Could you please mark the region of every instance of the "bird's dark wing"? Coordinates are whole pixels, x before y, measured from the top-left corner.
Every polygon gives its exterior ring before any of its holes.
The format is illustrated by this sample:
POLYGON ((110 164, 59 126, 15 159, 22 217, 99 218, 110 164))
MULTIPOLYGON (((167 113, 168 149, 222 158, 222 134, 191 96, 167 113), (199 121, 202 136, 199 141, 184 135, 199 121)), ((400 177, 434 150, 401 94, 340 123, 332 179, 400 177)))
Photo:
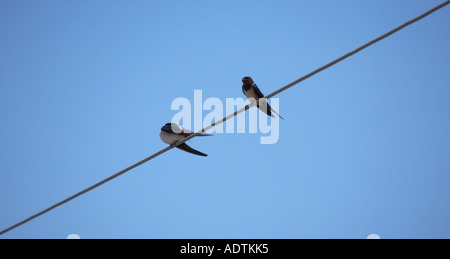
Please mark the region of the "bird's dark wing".
MULTIPOLYGON (((182 130, 180 133, 177 133, 186 137, 189 136, 195 132, 193 132, 187 129, 180 127, 182 130)), ((212 136, 212 134, 208 134, 201 133, 199 134, 194 135, 196 136, 212 136)))
POLYGON ((266 102, 262 103, 262 104, 260 103, 256 106, 262 111, 268 115, 274 118, 276 117, 272 114, 272 109, 270 105, 266 102))
POLYGON ((185 143, 183 143, 179 145, 176 147, 184 151, 197 155, 207 157, 205 156, 209 156, 208 155, 194 149, 189 146, 185 143))
POLYGON ((254 84, 253 87, 256 94, 259 98, 263 98, 264 96, 263 94, 257 86, 258 85, 254 84))
MULTIPOLYGON (((189 136, 194 133, 194 132, 185 129, 182 133, 179 133, 186 137, 189 136)), ((213 134, 200 133, 196 133, 198 134, 195 134, 195 136, 213 136, 213 134)))
POLYGON ((192 134, 193 132, 189 130, 183 128, 183 130, 180 134, 186 137, 192 134))

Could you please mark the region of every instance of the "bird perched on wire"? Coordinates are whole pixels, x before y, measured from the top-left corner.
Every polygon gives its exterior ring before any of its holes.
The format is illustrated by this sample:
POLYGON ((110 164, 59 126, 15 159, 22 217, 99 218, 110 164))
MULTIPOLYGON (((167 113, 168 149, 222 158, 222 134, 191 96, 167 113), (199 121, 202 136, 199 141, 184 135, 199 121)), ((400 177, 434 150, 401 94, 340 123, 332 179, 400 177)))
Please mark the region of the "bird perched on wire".
MULTIPOLYGON (((176 143, 177 141, 181 140, 190 135, 194 133, 195 132, 189 131, 191 130, 186 129, 175 123, 166 123, 161 129, 160 136, 161 140, 167 144, 171 145, 176 143)), ((208 156, 208 155, 194 149, 189 146, 185 143, 183 143, 175 147, 177 147, 182 150, 196 155, 203 156, 208 156)), ((195 136, 212 136, 212 134, 196 133, 195 136)))
POLYGON ((263 112, 272 117, 275 118, 274 114, 278 115, 280 118, 284 120, 285 119, 274 110, 271 107, 267 102, 267 100, 262 101, 264 100, 259 101, 259 100, 260 98, 264 98, 264 96, 258 87, 254 82, 252 78, 248 76, 242 78, 243 85, 242 86, 242 90, 245 96, 249 99, 253 99, 260 102, 258 102, 257 107, 263 111, 263 112), (263 109, 263 107, 265 108, 267 109, 263 109))

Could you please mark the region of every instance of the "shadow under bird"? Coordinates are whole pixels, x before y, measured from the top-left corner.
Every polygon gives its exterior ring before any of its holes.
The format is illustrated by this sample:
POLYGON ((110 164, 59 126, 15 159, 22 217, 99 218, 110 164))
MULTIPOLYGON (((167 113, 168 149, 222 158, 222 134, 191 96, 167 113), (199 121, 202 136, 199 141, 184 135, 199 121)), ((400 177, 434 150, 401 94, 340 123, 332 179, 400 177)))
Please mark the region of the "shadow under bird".
MULTIPOLYGON (((255 83, 251 77, 245 76, 247 77, 242 78, 243 85, 242 86, 242 90, 245 96, 249 99, 253 98, 253 99, 257 101, 261 98, 265 98, 263 94, 255 83)), ((258 103, 257 107, 265 113, 270 116, 274 118, 276 117, 272 114, 277 114, 280 118, 284 120, 285 119, 274 110, 271 107, 267 102, 268 101, 264 101, 264 103, 258 103), (267 107, 264 110, 263 107, 267 107)))
MULTIPOLYGON (((174 144, 178 141, 183 139, 188 136, 194 133, 195 132, 189 131, 191 130, 186 129, 175 123, 166 123, 161 129, 160 137, 163 142, 170 145, 174 144)), ((194 149, 185 143, 183 143, 179 145, 178 144, 177 148, 190 153, 201 156, 208 156, 208 155, 194 149)), ((212 134, 196 133, 195 136, 212 136, 212 134)))

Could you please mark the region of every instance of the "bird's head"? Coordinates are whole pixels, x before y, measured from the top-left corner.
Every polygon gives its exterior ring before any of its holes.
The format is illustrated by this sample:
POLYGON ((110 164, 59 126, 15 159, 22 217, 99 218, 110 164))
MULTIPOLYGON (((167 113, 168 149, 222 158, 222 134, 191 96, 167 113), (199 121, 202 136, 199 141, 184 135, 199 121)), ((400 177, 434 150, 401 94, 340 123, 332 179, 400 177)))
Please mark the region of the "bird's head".
POLYGON ((245 85, 254 83, 252 78, 248 76, 244 77, 242 79, 243 84, 245 85))
POLYGON ((183 128, 179 125, 175 123, 166 123, 162 128, 162 130, 175 133, 178 134, 182 132, 183 132, 183 128))

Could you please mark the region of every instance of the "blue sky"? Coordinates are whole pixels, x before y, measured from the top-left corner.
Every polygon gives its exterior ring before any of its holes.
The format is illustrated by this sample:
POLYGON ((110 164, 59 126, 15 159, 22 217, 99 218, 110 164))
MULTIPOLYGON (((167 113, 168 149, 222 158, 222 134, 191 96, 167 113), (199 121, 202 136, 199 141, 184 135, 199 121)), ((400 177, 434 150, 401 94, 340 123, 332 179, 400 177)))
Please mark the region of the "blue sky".
MULTIPOLYGON (((222 134, 188 141, 191 146, 210 155, 205 158, 173 150, 56 209, 5 234, 0 238, 65 238, 70 234, 77 234, 82 238, 366 238, 370 233, 386 238, 450 238, 450 159, 450 73, 450 8, 447 7, 350 58, 280 94, 280 138, 276 145, 260 145, 260 134, 222 134)), ((242 98, 241 77, 251 75, 264 94, 268 94, 393 28, 441 3, 437 0, 361 1, 165 1, 0 1, 0 230, 16 223, 166 147, 159 137, 160 128, 176 114, 170 107, 176 97, 192 99, 196 89, 203 91, 203 98, 242 98)))

